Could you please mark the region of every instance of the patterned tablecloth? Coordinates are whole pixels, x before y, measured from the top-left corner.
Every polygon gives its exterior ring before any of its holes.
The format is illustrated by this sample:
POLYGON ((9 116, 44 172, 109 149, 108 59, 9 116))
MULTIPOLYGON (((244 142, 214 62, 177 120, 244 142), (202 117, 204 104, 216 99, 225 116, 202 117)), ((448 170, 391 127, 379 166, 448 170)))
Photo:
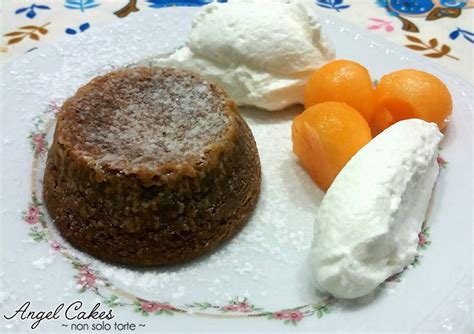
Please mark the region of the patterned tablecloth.
MULTIPOLYGON (((406 47, 445 66, 450 71, 454 71, 469 81, 474 82, 474 0, 358 0, 313 0, 319 9, 321 17, 326 12, 340 16, 347 20, 406 47)), ((159 10, 164 7, 173 6, 203 6, 214 0, 166 1, 162 0, 10 0, 0 2, 2 7, 0 11, 3 40, 0 49, 2 63, 10 61, 31 50, 59 39, 68 39, 101 25, 132 15, 137 15, 141 12, 159 10)), ((222 3, 228 0, 215 0, 222 3)))

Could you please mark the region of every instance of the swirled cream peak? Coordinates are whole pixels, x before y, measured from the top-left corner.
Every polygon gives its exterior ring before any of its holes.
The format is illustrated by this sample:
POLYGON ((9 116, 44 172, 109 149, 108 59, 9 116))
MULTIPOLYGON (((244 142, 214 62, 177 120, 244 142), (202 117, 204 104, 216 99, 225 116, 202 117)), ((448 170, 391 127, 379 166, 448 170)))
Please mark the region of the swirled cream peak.
POLYGON ((302 2, 296 1, 285 2, 277 0, 243 0, 212 4, 205 7, 198 15, 194 22, 187 45, 179 49, 166 58, 157 58, 152 60, 150 65, 179 67, 196 72, 221 86, 238 105, 251 105, 270 110, 279 110, 291 105, 303 102, 304 86, 309 75, 323 64, 334 58, 334 52, 331 44, 322 32, 321 25, 317 17, 302 2))

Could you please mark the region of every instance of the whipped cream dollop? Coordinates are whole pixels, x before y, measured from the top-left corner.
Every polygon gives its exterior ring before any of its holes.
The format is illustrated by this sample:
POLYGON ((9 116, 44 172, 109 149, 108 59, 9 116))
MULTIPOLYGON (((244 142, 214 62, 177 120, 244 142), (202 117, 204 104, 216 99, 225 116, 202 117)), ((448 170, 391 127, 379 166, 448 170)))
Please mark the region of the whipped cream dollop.
POLYGON ((167 57, 148 60, 146 65, 157 66, 171 66, 189 70, 197 73, 222 87, 238 105, 249 105, 271 110, 278 110, 294 104, 303 103, 304 86, 310 74, 322 65, 335 57, 332 45, 323 33, 319 20, 303 1, 257 0, 232 0, 227 3, 215 3, 204 7, 193 23, 192 28, 187 45, 177 50, 167 57))
POLYGON ((314 227, 314 235, 310 257, 310 265, 316 287, 339 298, 356 298, 368 294, 389 277, 400 272, 413 261, 417 253, 418 235, 422 227, 433 188, 439 172, 437 160, 439 143, 443 136, 435 124, 416 119, 411 119, 398 122, 380 134, 364 147, 347 163, 328 190, 319 209, 314 227))

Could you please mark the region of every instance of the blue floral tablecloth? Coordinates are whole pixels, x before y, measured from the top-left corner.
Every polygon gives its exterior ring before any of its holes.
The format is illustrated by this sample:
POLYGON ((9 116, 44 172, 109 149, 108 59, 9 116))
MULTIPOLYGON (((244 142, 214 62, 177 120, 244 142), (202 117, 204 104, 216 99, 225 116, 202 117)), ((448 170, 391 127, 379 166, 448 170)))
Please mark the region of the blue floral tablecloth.
MULTIPOLYGON (((339 0, 313 0, 322 17, 325 13, 338 15, 347 20, 410 49, 443 65, 468 80, 474 82, 473 54, 474 48, 474 0, 367 0, 363 1, 339 0)), ((170 6, 203 6, 214 0, 167 1, 163 0, 43 0, 26 1, 12 0, 2 2, 1 14, 3 39, 0 51, 2 62, 7 62, 42 45, 61 39, 74 38, 85 31, 92 30, 98 26, 132 15, 138 15, 144 11, 153 11, 170 6)), ((221 2, 226 2, 226 0, 215 0, 221 2)))

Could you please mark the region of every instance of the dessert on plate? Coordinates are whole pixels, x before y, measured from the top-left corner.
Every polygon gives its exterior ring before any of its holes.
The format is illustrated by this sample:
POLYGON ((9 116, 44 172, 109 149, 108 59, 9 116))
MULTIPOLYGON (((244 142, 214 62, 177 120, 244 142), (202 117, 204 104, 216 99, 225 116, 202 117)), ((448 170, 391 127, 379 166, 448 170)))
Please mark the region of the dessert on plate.
POLYGON ((350 60, 336 60, 331 43, 324 34, 317 16, 301 1, 242 0, 208 5, 195 18, 187 44, 168 55, 145 59, 133 67, 96 78, 65 103, 59 115, 53 145, 49 154, 44 182, 46 204, 63 236, 78 248, 105 260, 127 264, 151 266, 186 261, 213 248, 236 233, 246 222, 256 204, 260 188, 260 166, 255 142, 249 128, 227 95, 239 105, 248 105, 270 110, 279 110, 295 104, 304 104, 305 110, 292 123, 293 151, 314 182, 326 193, 317 214, 310 257, 310 268, 316 288, 340 298, 356 298, 368 294, 389 277, 403 270, 416 257, 418 237, 439 171, 437 163, 438 147, 452 109, 451 95, 443 82, 426 72, 410 69, 393 72, 383 77, 375 87, 369 71, 362 65, 350 60))
POLYGON ((139 266, 152 266, 186 261, 214 248, 237 233, 246 222, 256 205, 260 189, 260 163, 254 138, 246 122, 239 114, 236 106, 221 89, 190 72, 168 68, 137 68, 116 71, 94 79, 66 101, 59 112, 52 146, 49 152, 44 179, 44 199, 55 224, 65 239, 81 250, 106 261, 139 266))

